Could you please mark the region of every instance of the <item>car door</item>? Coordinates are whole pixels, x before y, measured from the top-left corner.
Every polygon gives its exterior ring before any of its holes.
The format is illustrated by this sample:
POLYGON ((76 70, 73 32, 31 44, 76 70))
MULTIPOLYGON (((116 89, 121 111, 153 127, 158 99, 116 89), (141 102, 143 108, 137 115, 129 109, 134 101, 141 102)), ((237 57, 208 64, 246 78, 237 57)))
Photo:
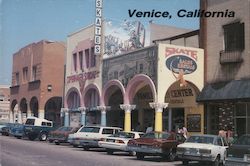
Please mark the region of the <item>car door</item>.
POLYGON ((221 157, 221 159, 224 159, 225 153, 225 148, 222 137, 217 137, 217 141, 218 149, 220 151, 218 151, 221 157))

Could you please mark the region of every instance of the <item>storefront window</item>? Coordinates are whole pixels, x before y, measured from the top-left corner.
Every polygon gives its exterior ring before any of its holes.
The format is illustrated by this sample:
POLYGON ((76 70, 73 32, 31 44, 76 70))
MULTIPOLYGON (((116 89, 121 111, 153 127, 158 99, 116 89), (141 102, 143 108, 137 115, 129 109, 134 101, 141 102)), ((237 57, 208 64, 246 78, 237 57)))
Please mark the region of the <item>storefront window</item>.
POLYGON ((244 103, 238 103, 240 104, 236 104, 235 113, 236 116, 246 116, 246 104, 244 103))

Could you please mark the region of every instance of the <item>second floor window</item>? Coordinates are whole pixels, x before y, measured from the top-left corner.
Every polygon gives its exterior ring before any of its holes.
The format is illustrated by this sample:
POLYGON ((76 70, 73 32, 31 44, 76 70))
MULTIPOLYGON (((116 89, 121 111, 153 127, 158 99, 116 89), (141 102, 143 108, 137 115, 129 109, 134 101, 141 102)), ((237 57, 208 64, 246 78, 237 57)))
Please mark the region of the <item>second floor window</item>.
POLYGON ((33 66, 32 71, 32 81, 38 80, 37 79, 37 66, 33 66))
POLYGON ((27 82, 28 78, 28 67, 24 67, 26 68, 23 68, 23 81, 24 83, 27 82))
POLYGON ((77 54, 75 52, 73 55, 73 60, 74 70, 76 73, 77 69, 77 54))
POLYGON ((89 68, 89 49, 86 49, 85 52, 85 58, 86 64, 86 68, 89 68))
POLYGON ((237 23, 228 24, 223 26, 224 32, 225 52, 226 51, 240 51, 244 50, 244 23, 237 22, 237 23))
POLYGON ((83 51, 80 51, 79 54, 80 68, 82 72, 83 70, 83 51))
POLYGON ((15 85, 19 85, 19 73, 15 73, 15 85))
POLYGON ((91 50, 91 62, 90 67, 95 67, 96 65, 96 55, 94 53, 94 47, 92 47, 91 50))

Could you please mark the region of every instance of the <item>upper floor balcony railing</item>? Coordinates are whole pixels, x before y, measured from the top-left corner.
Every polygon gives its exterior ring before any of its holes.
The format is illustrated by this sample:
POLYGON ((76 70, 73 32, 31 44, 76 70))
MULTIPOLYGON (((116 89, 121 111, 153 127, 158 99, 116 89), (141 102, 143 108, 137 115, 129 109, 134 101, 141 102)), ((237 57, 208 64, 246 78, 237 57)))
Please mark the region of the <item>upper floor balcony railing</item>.
POLYGON ((242 53, 242 51, 241 50, 233 51, 226 51, 222 50, 224 51, 220 51, 220 64, 224 64, 235 63, 239 63, 243 62, 242 53))

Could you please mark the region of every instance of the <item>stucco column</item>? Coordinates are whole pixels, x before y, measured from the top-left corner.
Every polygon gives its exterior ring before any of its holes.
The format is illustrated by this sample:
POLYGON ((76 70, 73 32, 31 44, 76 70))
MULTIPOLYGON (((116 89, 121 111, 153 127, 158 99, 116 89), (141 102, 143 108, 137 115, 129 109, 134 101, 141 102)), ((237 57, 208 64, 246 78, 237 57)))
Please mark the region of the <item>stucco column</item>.
POLYGON ((102 126, 106 126, 106 111, 111 107, 107 106, 97 106, 97 109, 101 111, 101 124, 102 126))
POLYGON ((29 105, 27 100, 27 117, 34 116, 33 112, 31 111, 30 104, 29 105))
POLYGON ((124 126, 124 131, 128 132, 131 131, 131 111, 135 109, 136 107, 136 105, 122 104, 124 105, 120 105, 120 108, 125 111, 125 115, 124 126))
POLYGON ((63 108, 64 114, 64 126, 67 127, 69 126, 69 109, 67 108, 63 108))
POLYGON ((168 105, 168 103, 149 103, 151 108, 155 109, 155 127, 154 131, 162 131, 162 116, 163 108, 166 108, 168 105))
POLYGON ((172 131, 172 109, 170 108, 168 108, 168 130, 171 131, 172 131))
POLYGON ((21 123, 22 125, 23 121, 22 119, 23 119, 21 110, 19 110, 18 113, 18 123, 21 123))
POLYGON ((81 125, 84 126, 86 125, 86 112, 87 108, 85 107, 79 107, 78 109, 81 113, 81 125))
POLYGON ((43 118, 44 120, 45 117, 44 110, 39 110, 38 115, 39 118, 43 118))

